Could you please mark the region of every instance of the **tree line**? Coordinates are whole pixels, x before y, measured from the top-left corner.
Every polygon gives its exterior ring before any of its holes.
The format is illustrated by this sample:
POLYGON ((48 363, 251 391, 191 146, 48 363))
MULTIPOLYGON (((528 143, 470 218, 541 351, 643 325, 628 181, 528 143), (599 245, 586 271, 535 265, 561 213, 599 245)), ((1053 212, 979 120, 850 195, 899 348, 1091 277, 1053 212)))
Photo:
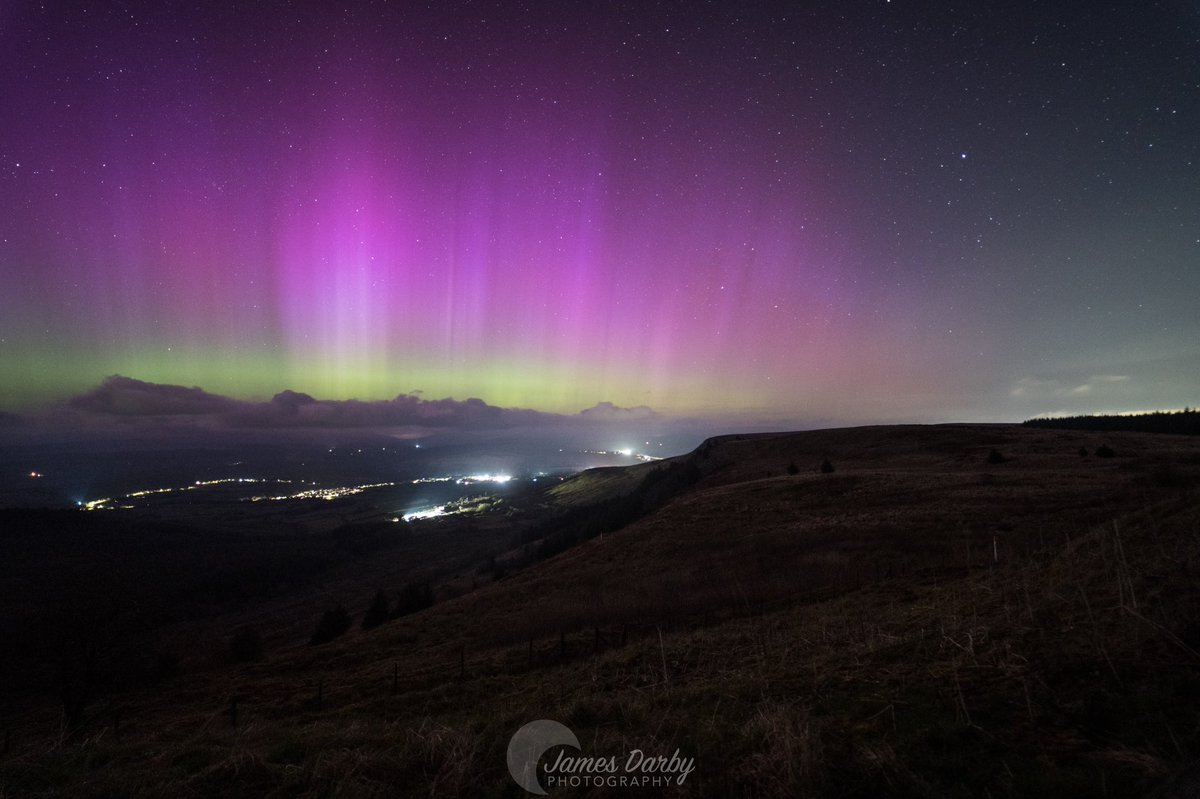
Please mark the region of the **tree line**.
POLYGON ((1200 435, 1200 410, 1186 408, 1180 411, 1158 411, 1140 414, 1124 415, 1083 415, 1064 417, 1031 419, 1023 422, 1024 426, 1039 428, 1084 430, 1089 431, 1121 431, 1174 434, 1183 435, 1200 435))

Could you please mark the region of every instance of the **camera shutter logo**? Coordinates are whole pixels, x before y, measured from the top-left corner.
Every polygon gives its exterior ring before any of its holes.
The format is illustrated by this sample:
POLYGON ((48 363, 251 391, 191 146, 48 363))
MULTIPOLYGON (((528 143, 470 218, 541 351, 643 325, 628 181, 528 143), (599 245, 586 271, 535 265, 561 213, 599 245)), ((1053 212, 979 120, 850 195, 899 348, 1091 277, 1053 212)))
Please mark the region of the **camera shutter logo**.
POLYGON ((512 777, 524 790, 537 795, 548 795, 537 777, 537 764, 542 755, 554 746, 567 745, 579 750, 581 745, 572 730, 557 721, 542 719, 525 724, 515 733, 510 741, 507 752, 507 764, 512 777))

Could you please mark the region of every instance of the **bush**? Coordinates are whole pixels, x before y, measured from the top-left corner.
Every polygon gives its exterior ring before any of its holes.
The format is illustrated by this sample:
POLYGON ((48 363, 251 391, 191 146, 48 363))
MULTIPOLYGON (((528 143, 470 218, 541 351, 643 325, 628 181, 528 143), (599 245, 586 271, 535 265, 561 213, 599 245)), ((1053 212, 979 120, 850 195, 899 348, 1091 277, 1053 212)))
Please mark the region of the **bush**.
POLYGON ((339 637, 349 630, 352 625, 352 618, 343 606, 339 605, 334 608, 326 611, 321 618, 310 640, 310 645, 317 645, 329 642, 339 637))
POLYGON ((1084 458, 1088 457, 1090 453, 1086 447, 1080 447, 1079 452, 1079 456, 1084 458))
POLYGON ((833 473, 835 469, 832 463, 826 458, 822 463, 820 467, 821 473, 828 474, 833 473))
POLYGON ((1102 445, 1096 449, 1095 453, 1097 457, 1108 458, 1114 457, 1116 454, 1113 449, 1106 445, 1102 445))
POLYGON ((992 448, 987 458, 987 463, 992 464, 997 464, 1002 463, 1007 459, 997 450, 992 448))
POLYGON ((786 468, 787 474, 790 475, 795 475, 799 473, 799 468, 794 462, 790 462, 786 468))
POLYGON ((367 630, 373 629, 381 624, 390 617, 390 608, 388 598, 383 590, 377 590, 371 604, 366 611, 363 617, 361 624, 362 629, 367 630))
POLYGON ((230 641, 229 650, 231 660, 236 663, 254 662, 262 659, 263 651, 261 637, 254 628, 244 627, 235 632, 230 641))
POLYGON ((434 604, 432 588, 429 583, 406 585, 399 593, 393 616, 398 617, 411 614, 430 607, 434 604))
POLYGON ((506 573, 506 569, 502 564, 498 562, 495 555, 490 555, 488 559, 479 566, 476 573, 479 575, 490 575, 495 580, 502 579, 506 573))

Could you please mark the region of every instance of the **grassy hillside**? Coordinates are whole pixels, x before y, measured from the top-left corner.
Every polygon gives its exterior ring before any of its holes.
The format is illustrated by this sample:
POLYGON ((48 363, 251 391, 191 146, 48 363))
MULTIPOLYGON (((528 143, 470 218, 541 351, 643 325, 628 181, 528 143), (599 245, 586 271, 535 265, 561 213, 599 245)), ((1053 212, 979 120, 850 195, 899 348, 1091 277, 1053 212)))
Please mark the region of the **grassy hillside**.
MULTIPOLYGON (((673 461, 582 475, 539 500, 545 519, 522 523, 513 550, 498 555, 510 568, 458 588, 432 607, 318 647, 287 646, 260 662, 190 673, 98 702, 74 736, 54 704, 5 717, 0 790, 5 795, 261 796, 526 795, 507 774, 504 749, 521 724, 546 717, 569 725, 588 754, 679 751, 696 759, 696 772, 668 793, 695 796, 1128 796, 1163 785, 1200 755, 1196 710, 1200 695, 1200 500, 1200 454, 1194 439, 1143 434, 1048 431, 1009 425, 869 428, 716 439, 673 461), (574 546, 540 559, 539 541, 566 531, 574 546), (586 521, 588 510, 626 523, 616 529, 586 521)), ((552 795, 602 795, 601 789, 555 790, 552 795)), ((363 606, 376 585, 362 585, 363 606)))

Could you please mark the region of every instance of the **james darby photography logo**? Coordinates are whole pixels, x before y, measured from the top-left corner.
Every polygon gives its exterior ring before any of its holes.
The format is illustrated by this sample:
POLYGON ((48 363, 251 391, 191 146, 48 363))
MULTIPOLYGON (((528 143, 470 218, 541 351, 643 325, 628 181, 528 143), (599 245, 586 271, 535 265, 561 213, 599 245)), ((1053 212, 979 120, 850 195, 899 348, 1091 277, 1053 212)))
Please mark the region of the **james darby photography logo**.
POLYGON ((648 752, 635 748, 618 754, 584 755, 578 739, 571 729, 557 721, 542 719, 525 724, 512 736, 507 751, 507 764, 514 781, 531 794, 543 795, 555 787, 663 788, 674 785, 682 786, 695 767, 694 758, 682 756, 678 749, 669 755, 648 752), (577 752, 562 748, 539 767, 539 761, 553 747, 569 747, 577 752))

